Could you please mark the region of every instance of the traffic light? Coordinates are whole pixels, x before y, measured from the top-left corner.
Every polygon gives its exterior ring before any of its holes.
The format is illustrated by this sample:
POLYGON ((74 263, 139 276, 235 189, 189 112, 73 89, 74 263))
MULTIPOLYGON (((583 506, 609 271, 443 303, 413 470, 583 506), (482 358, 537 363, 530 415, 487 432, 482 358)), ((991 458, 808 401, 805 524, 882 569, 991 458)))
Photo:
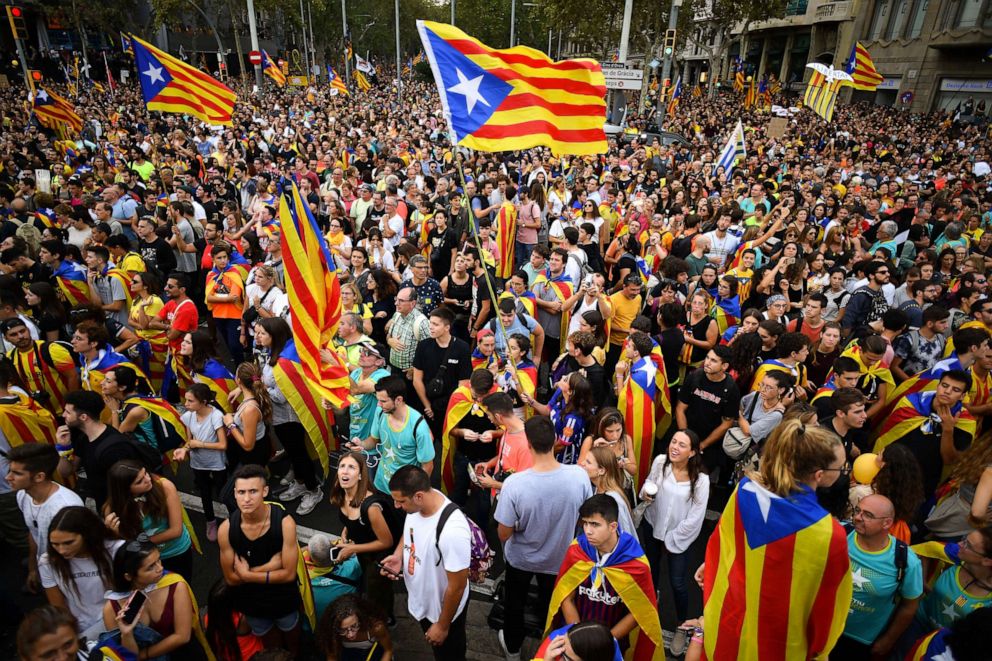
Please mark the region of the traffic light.
POLYGON ((6 10, 12 34, 16 39, 25 40, 28 38, 28 33, 23 8, 18 6, 7 6, 6 10))
POLYGON ((38 70, 29 70, 29 75, 33 83, 40 83, 43 81, 43 77, 42 73, 38 70))
POLYGON ((671 57, 674 53, 676 41, 676 29, 668 29, 666 31, 663 43, 663 53, 665 57, 671 57))

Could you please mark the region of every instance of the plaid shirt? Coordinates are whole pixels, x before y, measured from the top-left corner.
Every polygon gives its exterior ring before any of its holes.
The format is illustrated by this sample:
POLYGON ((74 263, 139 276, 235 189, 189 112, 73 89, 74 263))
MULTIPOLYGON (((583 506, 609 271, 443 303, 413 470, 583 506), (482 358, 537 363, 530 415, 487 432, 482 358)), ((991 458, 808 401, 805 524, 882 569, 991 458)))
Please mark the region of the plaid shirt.
POLYGON ((388 336, 399 340, 404 345, 405 349, 390 349, 390 364, 400 370, 412 369, 414 356, 418 342, 423 339, 429 337, 429 325, 427 317, 415 307, 409 315, 404 316, 399 312, 395 312, 388 336))

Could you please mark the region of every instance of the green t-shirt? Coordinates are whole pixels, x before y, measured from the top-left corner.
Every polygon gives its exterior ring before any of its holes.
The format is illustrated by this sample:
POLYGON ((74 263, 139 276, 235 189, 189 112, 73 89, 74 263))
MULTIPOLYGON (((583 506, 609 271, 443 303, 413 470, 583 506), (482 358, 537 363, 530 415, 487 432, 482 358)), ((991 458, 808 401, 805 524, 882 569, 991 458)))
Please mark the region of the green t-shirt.
POLYGON ((424 417, 418 412, 407 406, 407 419, 400 429, 394 429, 390 422, 390 417, 381 410, 374 416, 370 436, 376 439, 381 456, 380 463, 374 479, 375 487, 384 493, 389 493, 389 480, 398 469, 407 465, 420 465, 434 460, 435 454, 432 437, 426 420, 418 424, 424 417))
MULTIPOLYGON (((844 631, 846 636, 868 645, 872 644, 885 629, 897 604, 893 596, 898 587, 898 572, 895 562, 896 542, 890 535, 889 543, 885 549, 879 552, 871 552, 862 548, 856 540, 856 533, 852 531, 848 537, 848 541, 853 587, 852 600, 844 631)), ((913 551, 907 549, 907 564, 900 592, 902 599, 917 599, 923 594, 922 566, 919 559, 913 551)))
MULTIPOLYGON (((354 395, 350 408, 350 424, 349 439, 356 438, 365 439, 371 435, 373 419, 378 408, 378 403, 374 392, 354 395)), ((370 378, 374 384, 391 373, 387 370, 380 368, 370 374, 370 378)), ((350 374, 351 379, 357 383, 361 377, 362 371, 359 367, 350 374)))

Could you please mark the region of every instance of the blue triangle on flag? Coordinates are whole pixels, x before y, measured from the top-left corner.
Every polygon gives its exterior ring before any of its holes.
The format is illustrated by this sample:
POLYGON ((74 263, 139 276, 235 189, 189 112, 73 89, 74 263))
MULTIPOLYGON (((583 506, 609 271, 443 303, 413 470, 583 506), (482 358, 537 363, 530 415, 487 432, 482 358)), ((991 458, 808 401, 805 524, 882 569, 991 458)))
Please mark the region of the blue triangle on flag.
POLYGON ((159 93, 171 83, 172 79, 167 67, 153 54, 141 44, 135 41, 133 45, 135 56, 135 63, 142 89, 143 99, 146 104, 156 97, 159 93))
POLYGON ((428 28, 424 28, 436 62, 435 71, 439 72, 441 90, 447 99, 447 107, 451 117, 451 128, 460 139, 475 132, 478 128, 486 123, 506 97, 512 92, 513 86, 479 66, 447 41, 428 28))

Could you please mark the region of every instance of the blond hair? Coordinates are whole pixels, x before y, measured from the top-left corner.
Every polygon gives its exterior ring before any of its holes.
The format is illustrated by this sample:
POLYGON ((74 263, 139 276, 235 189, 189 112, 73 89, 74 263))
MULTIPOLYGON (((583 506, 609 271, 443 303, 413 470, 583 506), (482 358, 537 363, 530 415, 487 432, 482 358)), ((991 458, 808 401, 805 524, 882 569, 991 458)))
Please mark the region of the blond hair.
POLYGON ((801 484, 811 478, 816 471, 829 467, 835 460, 835 448, 841 444, 838 436, 818 426, 807 426, 797 419, 792 419, 779 425, 765 443, 758 471, 749 476, 777 495, 785 497, 801 490, 801 484))
POLYGON ((624 486, 624 477, 616 456, 611 448, 602 445, 590 448, 590 453, 598 464, 605 472, 599 479, 597 490, 603 493, 614 492, 621 494, 629 509, 630 505, 624 486))

